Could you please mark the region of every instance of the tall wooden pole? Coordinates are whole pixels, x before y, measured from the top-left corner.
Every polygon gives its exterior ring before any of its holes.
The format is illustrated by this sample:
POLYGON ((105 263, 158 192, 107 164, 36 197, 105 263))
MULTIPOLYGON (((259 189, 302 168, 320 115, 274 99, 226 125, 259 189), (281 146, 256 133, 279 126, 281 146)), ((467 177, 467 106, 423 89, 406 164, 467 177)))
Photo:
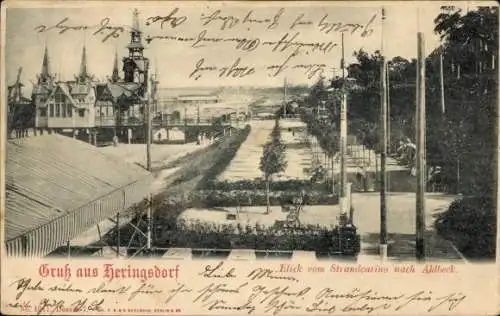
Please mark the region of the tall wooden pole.
POLYGON ((169 121, 168 106, 166 102, 164 103, 165 107, 165 113, 164 118, 165 116, 165 122, 166 134, 167 142, 169 139, 169 121))
POLYGON ((148 199, 147 218, 147 249, 151 251, 152 243, 152 205, 153 199, 152 194, 149 194, 148 199))
POLYGON ((121 241, 120 234, 120 216, 119 211, 116 215, 116 227, 117 237, 116 252, 116 256, 119 257, 120 253, 120 245, 121 241))
POLYGON ((197 125, 201 124, 200 123, 200 105, 198 102, 197 107, 197 125))
MULTIPOLYGON (((156 78, 151 77, 151 84, 149 92, 148 90, 147 103, 147 170, 151 172, 151 149, 152 127, 152 120, 151 105, 152 101, 156 101, 156 78)), ((147 249, 150 250, 151 248, 151 226, 152 222, 151 218, 152 210, 152 194, 149 194, 148 197, 147 220, 147 249)))
MULTIPOLYGON (((441 46, 441 50, 439 58, 439 68, 440 90, 440 94, 441 112, 442 116, 441 117, 441 122, 443 129, 443 131, 446 126, 446 119, 445 115, 446 111, 445 100, 444 77, 443 54, 444 48, 445 47, 441 46)), ((457 183, 456 192, 460 194, 460 159, 458 154, 456 159, 457 165, 457 183)))
MULTIPOLYGON (((151 113, 151 100, 152 96, 150 91, 149 90, 147 94, 146 107, 146 115, 147 119, 146 124, 147 124, 146 133, 146 149, 147 169, 149 171, 151 171, 151 138, 152 134, 151 113)), ((153 78, 151 78, 151 85, 155 84, 153 78)), ((152 89, 152 87, 149 88, 152 89)))
POLYGON ((184 111, 184 143, 187 143, 187 109, 185 106, 184 111))
POLYGON ((445 114, 445 103, 444 84, 444 76, 443 57, 443 53, 441 50, 440 57, 440 94, 441 108, 442 114, 445 114))
MULTIPOLYGON (((390 91, 390 71, 387 61, 386 64, 386 87, 387 93, 386 91, 387 105, 387 155, 391 155, 392 151, 391 140, 391 112, 390 91)), ((387 185, 386 186, 386 192, 390 192, 390 182, 391 180, 390 173, 387 173, 386 180, 387 185)))
POLYGON ((332 189, 332 194, 335 194, 335 178, 334 161, 334 156, 332 153, 331 160, 331 173, 332 189))
MULTIPOLYGON (((387 79, 386 72, 387 69, 386 64, 386 60, 384 54, 384 36, 382 31, 382 47, 381 51, 382 53, 381 76, 381 118, 380 122, 381 126, 381 144, 380 149, 381 163, 380 186, 380 255, 382 260, 387 260, 387 213, 386 196, 387 180, 386 165, 387 143, 387 90, 386 83, 387 79)), ((382 9, 382 28, 383 30, 385 19, 385 9, 382 9)))
POLYGON ((287 112, 287 102, 286 104, 287 96, 287 80, 285 76, 284 83, 284 108, 283 110, 284 118, 286 118, 287 112))
POLYGON ((388 63, 386 63, 386 85, 387 93, 386 91, 387 101, 387 136, 388 152, 390 155, 391 151, 391 113, 390 92, 390 73, 388 63))
POLYGON ((345 71, 344 48, 344 33, 342 33, 342 57, 341 61, 342 77, 342 95, 341 100, 340 123, 340 153, 341 163, 340 186, 340 200, 341 214, 346 214, 348 210, 347 208, 346 183, 346 165, 345 161, 347 136, 347 102, 345 82, 345 71))
POLYGON ((425 140, 426 130, 425 119, 426 115, 425 92, 425 67, 424 38, 423 33, 419 32, 417 36, 418 42, 417 79, 417 107, 416 118, 417 123, 416 127, 417 143, 417 160, 416 164, 417 174, 416 213, 416 254, 417 260, 423 260, 425 257, 424 241, 425 219, 425 199, 426 177, 426 163, 425 159, 426 145, 425 140))

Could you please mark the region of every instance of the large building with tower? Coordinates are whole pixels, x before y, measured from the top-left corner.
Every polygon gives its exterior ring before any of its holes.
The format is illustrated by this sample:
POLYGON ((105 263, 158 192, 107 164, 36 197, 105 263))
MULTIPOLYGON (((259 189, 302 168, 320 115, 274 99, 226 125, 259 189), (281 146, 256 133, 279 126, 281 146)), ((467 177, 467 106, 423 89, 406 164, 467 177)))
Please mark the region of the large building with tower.
POLYGON ((90 129, 111 127, 115 129, 132 125, 143 125, 143 109, 148 87, 149 59, 144 56, 144 47, 142 43, 142 34, 139 23, 139 12, 134 10, 132 28, 130 32, 130 41, 127 46, 128 54, 122 61, 123 78, 121 78, 118 66, 118 57, 116 53, 111 78, 108 82, 99 82, 87 71, 87 57, 85 45, 83 48, 80 69, 74 80, 66 81, 56 80, 55 76, 50 72, 49 51, 46 46, 43 58, 41 72, 38 77, 32 93, 32 99, 35 106, 35 127, 42 132, 46 130, 51 131, 70 130, 76 134, 81 132, 90 133, 90 129))

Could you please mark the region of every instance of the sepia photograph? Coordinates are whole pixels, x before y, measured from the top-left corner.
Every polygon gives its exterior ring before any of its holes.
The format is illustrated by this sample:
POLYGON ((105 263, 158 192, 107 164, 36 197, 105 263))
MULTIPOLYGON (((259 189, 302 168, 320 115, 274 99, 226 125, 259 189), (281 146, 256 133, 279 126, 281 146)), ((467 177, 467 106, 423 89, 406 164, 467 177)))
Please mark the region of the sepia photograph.
MULTIPOLYGON (((16 7, 13 1, 4 11, 3 47, 4 161, 4 191, 2 195, 4 253, 10 257, 47 258, 123 258, 250 260, 313 258, 322 261, 355 263, 376 262, 480 263, 495 262, 497 233, 498 75, 498 5, 491 3, 454 2, 446 6, 438 2, 409 9, 402 3, 341 5, 281 2, 273 3, 175 3, 86 7, 73 3, 66 6, 16 7)), ((442 265, 428 265, 429 273, 448 268, 442 265)), ((356 269, 376 269, 355 264, 356 269)))

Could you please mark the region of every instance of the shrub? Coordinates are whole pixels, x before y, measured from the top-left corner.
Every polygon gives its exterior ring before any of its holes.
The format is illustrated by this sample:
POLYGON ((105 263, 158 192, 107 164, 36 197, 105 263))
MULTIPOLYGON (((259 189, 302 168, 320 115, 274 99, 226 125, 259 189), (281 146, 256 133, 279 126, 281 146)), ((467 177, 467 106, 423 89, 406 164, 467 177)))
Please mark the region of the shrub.
POLYGON ((297 250, 314 251, 319 254, 325 254, 340 251, 349 255, 356 255, 359 251, 359 245, 354 241, 350 241, 346 239, 339 243, 339 228, 320 227, 319 225, 307 225, 298 230, 279 229, 275 227, 262 227, 258 223, 254 226, 237 224, 226 224, 220 225, 195 221, 188 222, 180 220, 176 224, 157 227, 155 234, 158 240, 155 244, 161 247, 224 249, 249 249, 279 251, 290 251, 297 250))
POLYGON ((241 224, 233 225, 219 225, 208 223, 179 221, 174 229, 161 229, 156 234, 159 238, 162 247, 203 248, 232 249, 232 248, 266 250, 303 250, 327 252, 331 246, 334 232, 328 228, 310 225, 299 231, 282 230, 278 230, 273 227, 268 227, 264 228, 258 225, 254 226, 246 225, 244 228, 241 224))
MULTIPOLYGON (((219 207, 248 206, 263 206, 267 205, 266 198, 266 194, 264 190, 236 190, 232 191, 210 190, 206 190, 202 191, 194 191, 190 193, 188 198, 190 207, 207 208, 219 207)), ((307 193, 308 197, 308 205, 338 204, 338 196, 321 192, 312 191, 307 193)), ((288 203, 301 194, 301 191, 272 191, 270 194, 270 205, 281 205, 284 203, 288 203)))
POLYGON ((199 183, 198 187, 204 187, 206 183, 213 180, 221 173, 225 170, 231 161, 235 156, 241 144, 245 141, 249 134, 251 130, 250 125, 246 125, 244 129, 232 135, 228 143, 223 146, 221 146, 219 155, 220 157, 213 166, 213 167, 208 170, 203 178, 199 183))
POLYGON ((492 259, 495 257, 496 239, 496 210, 493 200, 488 197, 469 197, 457 200, 452 203, 447 211, 439 215, 435 223, 436 230, 440 235, 454 243, 461 252, 467 257, 477 259, 492 259))

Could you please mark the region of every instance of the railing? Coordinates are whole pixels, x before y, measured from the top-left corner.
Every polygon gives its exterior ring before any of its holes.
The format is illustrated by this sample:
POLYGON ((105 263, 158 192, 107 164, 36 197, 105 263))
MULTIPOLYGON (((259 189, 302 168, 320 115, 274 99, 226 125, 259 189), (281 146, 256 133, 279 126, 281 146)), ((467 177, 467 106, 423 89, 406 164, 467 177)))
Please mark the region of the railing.
POLYGON ((141 201, 149 189, 150 177, 145 177, 126 186, 115 190, 98 199, 94 200, 47 223, 32 229, 20 236, 5 242, 7 256, 18 256, 39 257, 44 256, 63 245, 69 240, 84 232, 92 226, 109 217, 113 216, 118 212, 122 212, 136 203, 141 201))
MULTIPOLYGON (((186 120, 182 119, 174 120, 169 119, 168 121, 165 119, 157 118, 153 118, 152 121, 153 126, 159 126, 164 127, 173 126, 190 125, 188 126, 197 125, 212 125, 214 120, 210 119, 200 119, 199 121, 195 118, 189 118, 186 120)), ((223 125, 227 126, 231 124, 231 122, 222 122, 222 126, 223 125)))
POLYGON ((116 121, 114 117, 100 117, 95 119, 95 126, 98 127, 110 126, 114 126, 116 121))

